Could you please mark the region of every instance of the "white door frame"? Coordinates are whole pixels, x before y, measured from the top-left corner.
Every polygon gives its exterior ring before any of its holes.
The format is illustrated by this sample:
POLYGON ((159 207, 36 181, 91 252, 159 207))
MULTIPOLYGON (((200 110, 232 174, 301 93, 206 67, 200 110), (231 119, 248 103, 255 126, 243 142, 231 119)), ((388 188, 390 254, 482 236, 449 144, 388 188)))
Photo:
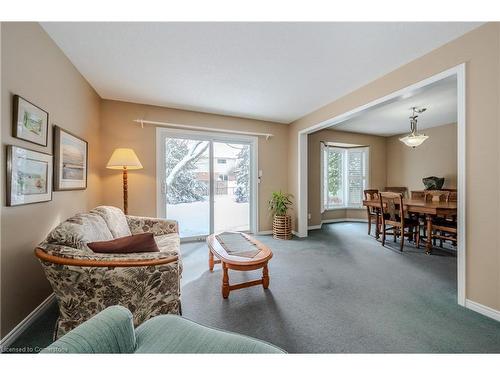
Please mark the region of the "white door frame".
MULTIPOLYGON (((229 142, 233 141, 236 143, 240 142, 252 145, 250 158, 251 162, 250 175, 251 186, 250 203, 250 232, 257 233, 258 229, 258 137, 245 135, 225 133, 216 133, 208 131, 198 131, 177 129, 173 128, 157 127, 156 130, 156 213, 157 217, 166 217, 165 208, 162 203, 163 197, 162 185, 163 181, 159 181, 165 167, 164 154, 164 146, 162 139, 166 136, 191 138, 215 142, 229 142)), ((210 207, 211 215, 213 215, 214 203, 213 198, 210 200, 210 207)), ((213 181, 210 185, 210 197, 214 196, 213 192, 214 188, 213 181)), ((209 232, 213 233, 213 221, 211 217, 209 232)), ((209 149, 210 160, 212 160, 213 148, 211 145, 209 149)), ((211 161, 209 165, 211 177, 213 174, 213 166, 211 161)), ((200 239, 201 235, 197 237, 187 238, 186 240, 200 239)))
POLYGON ((379 107, 406 97, 430 84, 455 75, 457 79, 457 155, 458 171, 457 182, 458 204, 457 216, 458 234, 457 263, 457 300, 459 305, 465 306, 466 294, 466 205, 465 199, 466 195, 466 64, 463 63, 433 76, 363 105, 344 113, 306 128, 298 132, 298 219, 298 230, 296 234, 300 237, 308 237, 308 196, 307 185, 308 177, 307 154, 307 139, 308 134, 336 125, 364 112, 379 107))

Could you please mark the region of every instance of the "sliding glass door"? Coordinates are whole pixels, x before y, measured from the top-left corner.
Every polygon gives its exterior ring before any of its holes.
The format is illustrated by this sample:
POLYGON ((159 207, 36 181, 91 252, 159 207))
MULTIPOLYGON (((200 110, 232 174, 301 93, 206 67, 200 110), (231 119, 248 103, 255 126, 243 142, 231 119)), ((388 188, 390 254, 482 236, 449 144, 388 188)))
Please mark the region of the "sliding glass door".
POLYGON ((215 186, 214 197, 214 232, 228 231, 250 231, 250 149, 250 144, 228 142, 213 142, 214 158, 214 171, 213 178, 215 186))
POLYGON ((188 237, 206 236, 210 231, 210 211, 209 154, 210 142, 205 140, 169 137, 164 139, 165 145, 165 151, 164 155, 165 165, 163 178, 164 202, 165 208, 169 218, 176 220, 180 223, 180 236, 188 237))
POLYGON ((158 216, 178 220, 180 235, 182 239, 201 239, 211 233, 225 231, 255 231, 256 203, 256 164, 256 140, 251 137, 200 133, 167 129, 157 129, 158 195, 158 216))

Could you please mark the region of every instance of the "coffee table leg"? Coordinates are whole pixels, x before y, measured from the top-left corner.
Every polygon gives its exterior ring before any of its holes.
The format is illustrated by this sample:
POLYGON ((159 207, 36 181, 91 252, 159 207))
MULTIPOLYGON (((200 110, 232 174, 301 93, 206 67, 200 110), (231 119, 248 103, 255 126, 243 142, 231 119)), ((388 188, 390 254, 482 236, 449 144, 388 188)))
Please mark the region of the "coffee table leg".
POLYGON ((209 248, 209 255, 208 253, 209 259, 209 271, 212 272, 213 272, 214 266, 214 256, 211 250, 209 248))
POLYGON ((269 277, 268 267, 267 262, 263 267, 263 274, 262 281, 263 287, 264 289, 268 289, 270 280, 269 277))
POLYGON ((223 273, 222 288, 222 292, 223 298, 228 298, 230 291, 229 286, 229 282, 228 269, 225 263, 223 261, 222 263, 223 273))

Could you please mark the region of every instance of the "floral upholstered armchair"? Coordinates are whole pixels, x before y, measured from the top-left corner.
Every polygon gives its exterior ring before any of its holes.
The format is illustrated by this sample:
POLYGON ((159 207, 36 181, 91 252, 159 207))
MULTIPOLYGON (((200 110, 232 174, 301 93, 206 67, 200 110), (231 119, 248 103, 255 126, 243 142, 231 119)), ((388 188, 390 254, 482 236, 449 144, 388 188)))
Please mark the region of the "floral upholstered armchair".
POLYGON ((182 271, 178 226, 176 221, 125 215, 119 208, 107 206, 100 206, 87 213, 77 214, 58 225, 37 248, 35 252, 54 291, 59 307, 59 318, 55 328, 54 339, 58 338, 99 312, 112 305, 121 305, 129 309, 133 314, 134 325, 137 326, 152 317, 163 314, 180 314, 180 279, 182 271), (153 233, 160 252, 134 253, 121 254, 95 253, 86 244, 90 242, 102 241, 145 232, 153 233))

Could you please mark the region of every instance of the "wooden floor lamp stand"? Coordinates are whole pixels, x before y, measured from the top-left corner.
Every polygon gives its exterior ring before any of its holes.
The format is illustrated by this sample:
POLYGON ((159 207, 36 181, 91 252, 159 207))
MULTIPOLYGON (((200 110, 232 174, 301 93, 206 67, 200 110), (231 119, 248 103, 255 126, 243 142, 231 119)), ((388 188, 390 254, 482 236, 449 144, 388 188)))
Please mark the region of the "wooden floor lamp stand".
POLYGON ((128 174, 127 167, 123 167, 123 202, 124 212, 126 216, 128 213, 128 174))

